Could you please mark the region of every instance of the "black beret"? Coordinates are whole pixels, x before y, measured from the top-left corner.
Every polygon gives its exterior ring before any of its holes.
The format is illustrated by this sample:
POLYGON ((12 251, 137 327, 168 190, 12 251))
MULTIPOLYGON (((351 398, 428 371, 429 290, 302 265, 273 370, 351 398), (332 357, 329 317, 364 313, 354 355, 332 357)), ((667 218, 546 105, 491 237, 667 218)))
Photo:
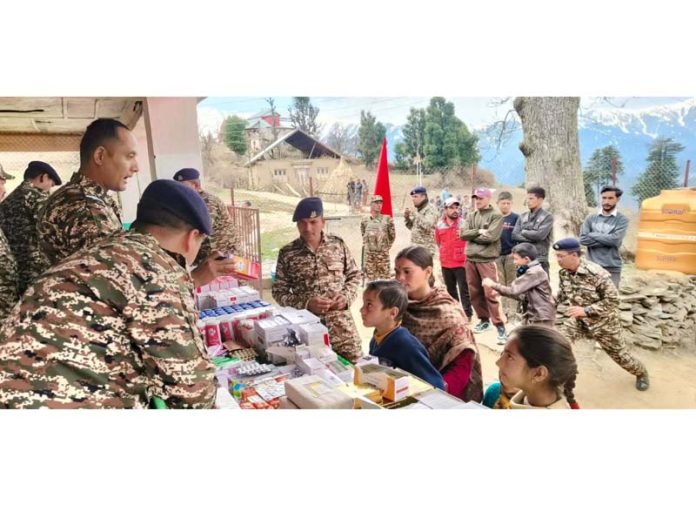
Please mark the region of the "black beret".
POLYGON ((416 186, 411 190, 410 195, 412 196, 416 194, 427 194, 427 191, 425 187, 421 186, 416 186))
POLYGON ((173 179, 180 182, 192 180, 196 180, 200 179, 200 175, 199 171, 193 168, 184 168, 177 171, 174 175, 173 179))
POLYGON ((31 161, 28 165, 24 173, 24 180, 32 179, 41 175, 45 174, 54 181, 56 185, 61 185, 62 181, 61 179, 53 167, 47 163, 40 161, 31 161))
POLYGON ((150 218, 152 211, 166 210, 208 236, 212 234, 212 224, 207 206, 197 191, 185 185, 169 180, 156 180, 149 184, 143 193, 137 207, 137 219, 152 224, 159 224, 150 218))
POLYGON ((321 199, 317 197, 309 197, 301 200, 296 207, 292 220, 294 222, 304 219, 314 218, 323 216, 323 204, 321 199))
POLYGON ((553 249, 557 251, 581 251, 581 244, 577 239, 573 237, 568 237, 570 238, 565 238, 558 241, 553 244, 553 249))

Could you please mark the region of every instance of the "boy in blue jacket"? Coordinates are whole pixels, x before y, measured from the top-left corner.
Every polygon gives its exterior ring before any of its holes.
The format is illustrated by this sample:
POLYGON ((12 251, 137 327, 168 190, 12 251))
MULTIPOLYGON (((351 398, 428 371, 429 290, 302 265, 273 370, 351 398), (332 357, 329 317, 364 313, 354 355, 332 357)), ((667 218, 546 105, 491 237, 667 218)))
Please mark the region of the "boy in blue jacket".
POLYGON ((381 364, 399 368, 414 375, 439 389, 445 390, 444 380, 439 372, 431 362, 426 349, 406 328, 401 327, 401 320, 408 303, 408 295, 402 285, 395 280, 377 280, 369 283, 363 294, 363 305, 360 312, 364 326, 375 328, 374 335, 370 342, 369 351, 370 355, 378 357, 381 364))

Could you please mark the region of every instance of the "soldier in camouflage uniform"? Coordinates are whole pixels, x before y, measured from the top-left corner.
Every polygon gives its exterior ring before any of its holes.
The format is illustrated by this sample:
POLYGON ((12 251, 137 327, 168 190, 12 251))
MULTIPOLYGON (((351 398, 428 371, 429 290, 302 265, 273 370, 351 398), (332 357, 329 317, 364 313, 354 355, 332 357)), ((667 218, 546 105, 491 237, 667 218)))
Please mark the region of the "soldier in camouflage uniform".
POLYGON ((276 270, 276 279, 272 287, 272 295, 278 304, 299 309, 308 309, 319 317, 329 330, 331 346, 335 352, 354 363, 363 355, 359 335, 349 307, 356 298, 361 275, 348 247, 341 238, 323 232, 325 221, 323 217, 323 206, 320 198, 311 197, 301 200, 295 210, 293 221, 298 223, 299 238, 283 247, 279 253, 276 270))
POLYGON ((648 372, 643 364, 629 354, 622 336, 619 315, 619 295, 609 273, 599 266, 581 257, 580 242, 574 238, 566 238, 556 242, 553 246, 560 267, 558 305, 570 305, 565 314, 569 319, 563 322, 563 332, 572 342, 581 337, 594 339, 611 358, 624 369, 636 377, 636 388, 641 391, 647 390, 649 386, 648 372))
POLYGON ((1 228, 0 231, 0 325, 7 316, 18 299, 17 286, 18 281, 17 266, 9 244, 1 228))
POLYGON ((34 280, 50 266, 40 247, 37 225, 37 218, 40 208, 48 198, 50 188, 63 182, 54 169, 49 164, 39 161, 31 161, 24 173, 24 180, 0 205, 0 226, 4 231, 16 260, 19 280, 18 285, 18 292, 20 296, 34 280))
POLYGON ((437 223, 439 214, 437 208, 429 202, 426 190, 423 186, 416 186, 410 193, 413 203, 417 210, 415 216, 408 208, 404 210, 404 215, 406 227, 412 231, 411 242, 414 245, 420 245, 426 248, 435 258, 437 251, 437 246, 435 242, 435 235, 434 231, 437 223))
POLYGON ((7 180, 15 179, 13 178, 15 177, 11 175, 4 171, 1 163, 0 166, 0 202, 2 202, 6 194, 6 190, 5 185, 7 180))
POLYGON ((234 255, 239 249, 239 241, 237 232, 226 206, 222 200, 216 196, 203 190, 201 186, 199 170, 191 168, 184 168, 175 173, 174 180, 181 182, 189 186, 198 192, 206 204, 213 224, 213 231, 211 236, 206 238, 201 248, 194 264, 198 265, 204 261, 213 251, 218 251, 226 255, 234 255))
POLYGON ((205 235, 211 232, 210 220, 204 203, 194 191, 173 181, 160 180, 152 183, 143 193, 132 230, 118 232, 67 258, 51 268, 32 285, 0 329, 0 408, 146 408, 154 397, 159 397, 171 408, 207 408, 212 406, 215 398, 214 370, 196 326, 197 317, 192 296, 193 284, 185 266, 195 258, 205 235))
POLYGON ((85 249, 101 238, 121 229, 120 206, 108 191, 125 191, 128 181, 138 170, 136 151, 137 143, 135 137, 125 125, 114 119, 97 119, 88 126, 80 144, 80 170, 72 175, 70 181, 49 197, 39 218, 39 234, 42 248, 51 265, 79 250, 85 249))
POLYGON ((363 262, 364 274, 368 282, 373 280, 390 278, 390 262, 389 251, 395 240, 395 225, 392 216, 381 214, 383 199, 381 195, 374 195, 371 200, 370 215, 363 218, 361 222, 361 233, 363 240, 363 262))

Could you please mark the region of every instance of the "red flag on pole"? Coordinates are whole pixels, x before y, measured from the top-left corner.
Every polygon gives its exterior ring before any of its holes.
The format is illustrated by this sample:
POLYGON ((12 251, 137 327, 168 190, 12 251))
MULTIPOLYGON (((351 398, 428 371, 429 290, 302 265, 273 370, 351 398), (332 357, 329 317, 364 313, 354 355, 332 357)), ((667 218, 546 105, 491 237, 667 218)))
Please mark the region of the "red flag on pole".
POLYGON ((393 217, 389 177, 387 155, 387 140, 384 136, 382 144, 379 162, 377 170, 376 181, 374 189, 374 195, 380 195, 383 199, 382 214, 388 215, 393 217))

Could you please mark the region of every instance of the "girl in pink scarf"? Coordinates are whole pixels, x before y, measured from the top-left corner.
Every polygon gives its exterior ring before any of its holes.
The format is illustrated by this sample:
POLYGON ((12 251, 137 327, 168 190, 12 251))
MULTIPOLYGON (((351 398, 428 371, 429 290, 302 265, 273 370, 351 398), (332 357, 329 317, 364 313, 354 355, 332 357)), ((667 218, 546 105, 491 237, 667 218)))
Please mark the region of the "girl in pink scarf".
POLYGON ((434 287, 433 266, 432 254, 422 246, 411 246, 398 253, 395 264, 396 278, 406 289, 409 297, 408 307, 403 317, 402 326, 409 330, 425 347, 433 364, 442 374, 446 384, 447 392, 465 401, 481 401, 483 394, 480 358, 474 337, 468 325, 468 320, 460 304, 451 297, 443 287, 434 287))

